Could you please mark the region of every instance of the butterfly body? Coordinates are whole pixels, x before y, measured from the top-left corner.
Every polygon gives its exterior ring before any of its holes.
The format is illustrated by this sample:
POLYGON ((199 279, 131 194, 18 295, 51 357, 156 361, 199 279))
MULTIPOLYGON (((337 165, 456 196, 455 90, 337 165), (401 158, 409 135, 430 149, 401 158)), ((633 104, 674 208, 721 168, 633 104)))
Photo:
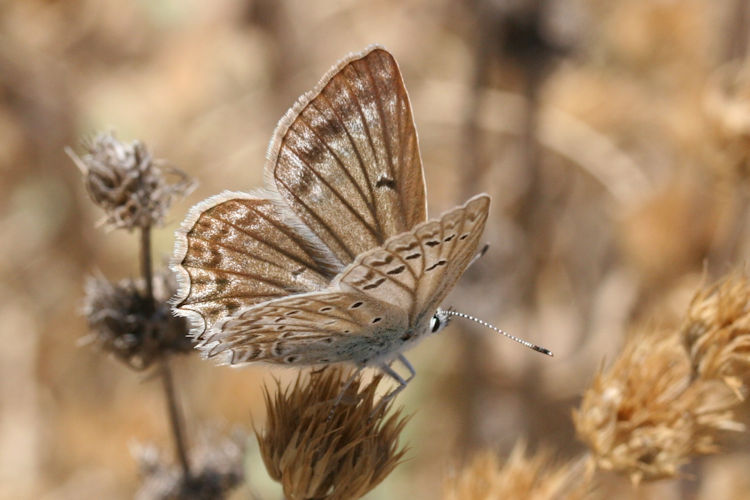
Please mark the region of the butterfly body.
POLYGON ((255 193, 225 193, 193 207, 178 233, 173 269, 177 272, 180 288, 174 302, 176 312, 191 319, 191 332, 206 355, 232 363, 265 362, 290 365, 317 365, 349 361, 358 367, 377 366, 404 384, 388 366, 397 357, 412 370, 401 353, 447 323, 438 307, 474 257, 488 215, 489 196, 478 195, 434 220, 426 220, 424 179, 409 100, 395 59, 383 49, 374 47, 339 62, 310 93, 304 95, 280 122, 270 144, 266 169, 268 190, 255 193))

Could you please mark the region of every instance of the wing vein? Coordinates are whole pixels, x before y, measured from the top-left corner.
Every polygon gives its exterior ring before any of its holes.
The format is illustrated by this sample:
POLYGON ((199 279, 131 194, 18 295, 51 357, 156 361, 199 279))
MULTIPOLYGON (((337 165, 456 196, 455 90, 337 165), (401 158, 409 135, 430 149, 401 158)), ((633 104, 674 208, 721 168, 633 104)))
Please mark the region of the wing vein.
MULTIPOLYGON (((374 208, 371 200, 368 200, 360 185, 358 184, 336 152, 317 132, 312 125, 305 120, 302 114, 298 117, 298 121, 305 125, 320 142, 324 145, 334 158, 341 168, 341 170, 353 184, 373 217, 375 216, 374 208)), ((327 121, 328 121, 324 114, 319 110, 314 101, 310 102, 310 109, 314 109, 321 116, 327 121)))
POLYGON ((335 197, 339 199, 349 212, 353 214, 370 233, 374 236, 376 240, 382 243, 382 238, 375 229, 373 229, 357 210, 354 209, 351 205, 320 173, 316 171, 308 161, 301 156, 299 152, 291 147, 286 149, 297 158, 303 164, 304 168, 311 172, 333 193, 335 197))
POLYGON ((281 183, 286 188, 288 193, 301 205, 306 209, 308 213, 314 217, 319 223, 323 225, 335 241, 347 254, 352 261, 356 256, 350 250, 347 245, 345 245, 338 235, 332 231, 326 223, 298 196, 291 190, 289 185, 277 177, 277 182, 281 183))
MULTIPOLYGON (((356 106, 363 124, 366 130, 367 141, 372 151, 373 157, 377 160, 377 155, 372 140, 371 133, 369 124, 366 118, 359 99, 353 91, 349 80, 345 78, 344 82, 347 94, 351 97, 356 106)), ((377 200, 373 192, 374 209, 375 209, 374 219, 380 234, 384 232, 377 216, 378 211, 377 200)), ((373 184, 368 174, 365 174, 371 193, 373 184)), ((359 76, 359 72, 354 65, 350 65, 351 69, 359 76)), ((381 245, 384 241, 381 235, 379 242, 381 245)))
MULTIPOLYGON (((369 76, 375 96, 375 102, 381 124, 382 137, 386 152, 386 160, 390 170, 389 173, 391 178, 395 180, 396 178, 395 171, 396 171, 391 154, 390 135, 387 133, 390 129, 386 120, 382 104, 381 94, 378 88, 368 60, 364 59, 363 62, 369 76)), ((406 221, 403 221, 404 225, 406 221)))
POLYGON ((367 170, 360 153, 348 129, 345 121, 341 117, 325 94, 321 93, 320 95, 327 103, 331 111, 341 123, 343 128, 355 154, 362 173, 366 182, 370 196, 370 203, 371 201, 373 219, 377 221, 377 211, 375 205, 375 197, 369 177, 367 174, 367 170))
MULTIPOLYGON (((284 249, 265 240, 262 240, 252 232, 248 231, 237 225, 220 217, 215 216, 204 211, 204 216, 220 221, 236 229, 242 233, 247 235, 255 240, 265 244, 269 247, 277 251, 288 258, 310 269, 310 263, 305 261, 296 255, 290 253, 284 249)), ((299 238, 297 234, 291 235, 280 226, 275 224, 273 220, 267 217, 253 207, 249 208, 260 217, 266 220, 286 236, 292 239, 299 238)), ((304 251, 304 248, 300 247, 300 249, 304 251)), ((311 260, 315 261, 311 256, 311 260)))

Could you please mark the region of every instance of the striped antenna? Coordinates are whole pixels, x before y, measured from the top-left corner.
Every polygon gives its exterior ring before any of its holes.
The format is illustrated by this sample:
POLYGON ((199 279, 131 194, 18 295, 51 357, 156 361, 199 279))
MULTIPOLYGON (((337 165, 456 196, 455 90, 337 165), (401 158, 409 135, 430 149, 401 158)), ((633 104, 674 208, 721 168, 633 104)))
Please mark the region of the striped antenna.
POLYGON ((470 320, 495 331, 510 339, 538 352, 545 354, 549 356, 553 356, 553 354, 550 350, 514 336, 476 317, 463 313, 451 310, 443 310, 444 313, 450 316, 453 316, 470 320))

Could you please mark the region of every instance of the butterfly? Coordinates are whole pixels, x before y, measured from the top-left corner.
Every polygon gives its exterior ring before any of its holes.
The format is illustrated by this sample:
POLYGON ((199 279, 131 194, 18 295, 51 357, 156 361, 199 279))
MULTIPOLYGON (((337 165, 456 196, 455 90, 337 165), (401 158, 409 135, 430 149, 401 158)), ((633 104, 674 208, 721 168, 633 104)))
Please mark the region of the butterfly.
POLYGON ((172 267, 178 277, 179 289, 173 303, 176 313, 190 319, 192 335, 205 355, 232 364, 263 362, 298 366, 350 362, 358 368, 376 366, 404 387, 416 372, 402 353, 418 341, 443 329, 451 313, 438 307, 474 258, 488 215, 490 196, 481 193, 436 219, 427 220, 425 182, 411 106, 398 65, 390 53, 377 45, 339 61, 311 91, 303 95, 279 122, 269 146, 265 168, 267 189, 247 193, 225 192, 193 206, 178 232, 172 267), (411 373, 407 381, 390 367, 397 358, 411 373))

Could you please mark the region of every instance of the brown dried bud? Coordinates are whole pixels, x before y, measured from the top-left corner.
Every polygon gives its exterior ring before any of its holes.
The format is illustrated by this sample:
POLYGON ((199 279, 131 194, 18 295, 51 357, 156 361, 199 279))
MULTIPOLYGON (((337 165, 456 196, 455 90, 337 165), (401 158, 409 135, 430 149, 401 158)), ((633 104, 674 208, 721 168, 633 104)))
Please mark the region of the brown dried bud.
POLYGON ((681 334, 692 364, 695 375, 705 379, 717 378, 723 380, 741 395, 747 390, 745 386, 750 370, 750 281, 744 276, 733 273, 718 283, 697 292, 692 300, 681 329, 681 334))
POLYGON ((92 335, 91 339, 104 349, 135 370, 142 370, 150 366, 152 362, 160 356, 167 353, 187 353, 193 351, 191 341, 187 336, 189 328, 185 319, 172 315, 168 299, 175 293, 176 287, 173 276, 170 272, 162 272, 154 277, 154 298, 151 304, 146 297, 144 281, 127 279, 114 284, 102 277, 90 277, 86 284, 86 293, 84 301, 84 310, 92 335))
POLYGON ((578 435, 589 447, 598 466, 627 474, 633 483, 675 476, 680 466, 689 461, 692 457, 717 451, 716 439, 720 430, 743 431, 743 426, 735 421, 731 410, 738 402, 736 396, 722 382, 692 378, 690 363, 677 335, 660 335, 656 333, 632 335, 612 367, 599 373, 584 395, 580 408, 572 414, 578 435))
POLYGON ((723 67, 715 72, 709 83, 704 102, 704 109, 708 124, 708 137, 713 139, 715 157, 712 162, 716 167, 721 178, 735 187, 738 181, 746 185, 750 179, 750 71, 745 65, 731 64, 723 67))
POLYGON ((455 476, 446 479, 443 496, 444 500, 465 500, 513 498, 535 500, 558 499, 577 500, 591 497, 594 466, 584 458, 559 465, 553 465, 552 454, 548 451, 541 451, 527 457, 525 443, 518 442, 504 465, 500 463, 495 453, 486 451, 479 454, 455 476))
POLYGON ((181 468, 165 460, 154 445, 138 446, 133 451, 141 469, 142 484, 135 496, 135 500, 220 500, 228 497, 231 492, 244 481, 244 456, 248 437, 245 432, 235 431, 230 437, 224 437, 213 431, 206 431, 200 437, 198 443, 191 452, 191 476, 187 479, 183 474, 181 468))
POLYGON ((347 371, 337 367, 328 367, 304 378, 300 375, 294 385, 284 391, 279 386, 275 397, 265 390, 267 421, 263 432, 256 431, 261 453, 270 476, 282 484, 285 497, 291 500, 325 498, 330 500, 359 498, 379 484, 400 462, 405 452, 399 445, 399 435, 406 422, 399 410, 389 415, 390 404, 379 405, 374 394, 382 376, 377 376, 367 385, 362 388, 359 376, 347 387, 339 404, 334 404, 348 378, 347 371))
POLYGON ((87 151, 81 158, 69 149, 67 151, 84 176, 84 182, 91 199, 106 212, 104 223, 114 228, 124 228, 129 230, 162 224, 169 207, 175 199, 186 195, 195 187, 195 183, 183 172, 175 168, 160 168, 142 143, 138 141, 128 144, 119 141, 110 133, 100 133, 91 141, 84 144, 87 151), (167 178, 168 174, 176 178, 170 182, 167 178))

